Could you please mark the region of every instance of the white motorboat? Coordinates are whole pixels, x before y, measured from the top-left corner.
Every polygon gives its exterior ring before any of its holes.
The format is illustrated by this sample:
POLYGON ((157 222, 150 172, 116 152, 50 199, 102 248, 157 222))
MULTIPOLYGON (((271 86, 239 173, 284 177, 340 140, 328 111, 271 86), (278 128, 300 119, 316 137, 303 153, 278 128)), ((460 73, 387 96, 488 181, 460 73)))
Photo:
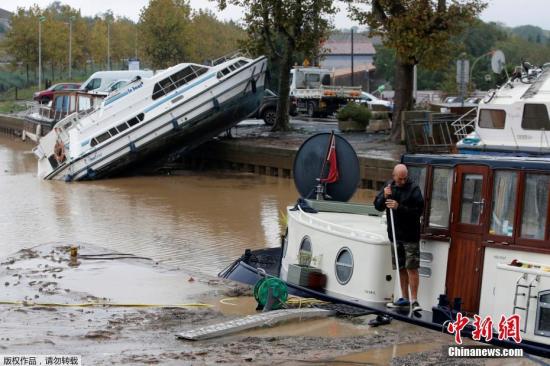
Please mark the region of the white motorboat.
POLYGON ((263 96, 267 60, 264 56, 254 59, 236 57, 211 66, 185 63, 174 66, 146 79, 137 78, 124 87, 108 95, 99 107, 86 110, 79 109, 56 123, 51 132, 41 138, 33 151, 38 158, 38 177, 45 179, 55 179, 69 181, 95 179, 114 174, 148 158, 176 156, 193 148, 235 125, 257 108, 263 96))

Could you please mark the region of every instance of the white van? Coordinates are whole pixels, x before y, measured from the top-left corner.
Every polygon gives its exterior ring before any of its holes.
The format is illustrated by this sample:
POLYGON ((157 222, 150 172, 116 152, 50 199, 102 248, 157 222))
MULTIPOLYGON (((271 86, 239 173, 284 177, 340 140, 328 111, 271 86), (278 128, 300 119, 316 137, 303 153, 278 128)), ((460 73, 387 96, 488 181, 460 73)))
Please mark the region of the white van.
POLYGON ((142 78, 148 78, 153 76, 153 71, 149 70, 118 70, 116 71, 98 71, 93 74, 81 85, 80 89, 90 92, 90 91, 97 92, 106 92, 109 85, 115 81, 120 80, 131 80, 138 76, 142 78))

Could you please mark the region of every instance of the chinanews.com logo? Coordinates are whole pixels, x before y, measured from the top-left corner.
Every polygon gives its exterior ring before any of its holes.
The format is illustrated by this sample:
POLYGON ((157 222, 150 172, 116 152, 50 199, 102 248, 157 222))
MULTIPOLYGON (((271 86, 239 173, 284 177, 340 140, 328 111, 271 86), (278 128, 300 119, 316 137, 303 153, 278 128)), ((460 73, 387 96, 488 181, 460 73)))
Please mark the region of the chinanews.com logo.
POLYGON ((473 319, 463 316, 462 313, 458 313, 455 322, 450 322, 447 326, 447 330, 450 334, 454 334, 454 341, 459 346, 448 346, 448 357, 481 357, 485 358, 514 357, 523 357, 523 349, 519 348, 498 348, 487 346, 461 346, 463 342, 461 336, 461 332, 469 323, 473 327, 472 336, 472 340, 490 342, 494 337, 501 341, 511 340, 517 344, 521 343, 522 339, 520 331, 520 317, 517 313, 507 317, 502 314, 497 326, 493 327, 494 323, 491 316, 487 316, 483 318, 475 314, 473 319), (494 334, 496 328, 496 334, 494 334))

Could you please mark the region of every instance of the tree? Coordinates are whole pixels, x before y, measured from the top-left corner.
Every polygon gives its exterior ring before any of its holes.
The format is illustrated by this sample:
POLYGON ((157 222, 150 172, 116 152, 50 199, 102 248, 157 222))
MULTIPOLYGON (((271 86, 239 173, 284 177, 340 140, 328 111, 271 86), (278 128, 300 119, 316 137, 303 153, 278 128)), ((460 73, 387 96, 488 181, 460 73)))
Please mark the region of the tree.
POLYGON ((12 56, 12 63, 14 67, 20 62, 24 63, 26 67, 26 74, 27 82, 29 82, 29 67, 32 65, 37 67, 38 63, 38 24, 41 11, 39 7, 35 5, 27 10, 23 8, 18 8, 16 13, 10 18, 10 28, 5 37, 3 44, 6 54, 12 56))
POLYGON ((321 51, 321 41, 326 38, 331 27, 328 17, 336 12, 331 0, 216 0, 220 8, 224 9, 227 3, 244 7, 244 20, 249 39, 245 47, 255 53, 265 53, 272 61, 278 58, 280 62, 279 77, 279 98, 277 106, 277 115, 273 130, 289 130, 290 126, 288 117, 289 105, 289 75, 294 61, 293 56, 298 52, 305 54, 311 60, 317 59, 321 51))
POLYGON ((189 38, 190 8, 188 4, 185 0, 151 0, 147 6, 141 10, 139 23, 140 37, 140 41, 143 45, 144 52, 154 68, 166 68, 175 64, 188 60, 190 53, 189 44, 191 43, 189 38))
POLYGON ((452 36, 458 34, 476 19, 477 15, 485 8, 486 3, 482 0, 360 0, 350 2, 350 12, 353 19, 369 26, 371 35, 380 35, 383 39, 385 45, 395 50, 397 59, 395 73, 395 109, 393 115, 392 140, 397 142, 401 140, 401 115, 403 111, 412 109, 413 103, 412 99, 414 66, 420 63, 429 68, 435 68, 446 64, 449 60, 450 41, 452 36), (370 5, 370 9, 365 9, 363 5, 370 5))
POLYGON ((217 19, 213 12, 200 10, 193 13, 190 29, 190 33, 192 42, 192 55, 191 60, 201 63, 207 60, 218 58, 231 53, 238 49, 240 42, 245 41, 246 35, 243 29, 233 22, 223 22, 217 19))

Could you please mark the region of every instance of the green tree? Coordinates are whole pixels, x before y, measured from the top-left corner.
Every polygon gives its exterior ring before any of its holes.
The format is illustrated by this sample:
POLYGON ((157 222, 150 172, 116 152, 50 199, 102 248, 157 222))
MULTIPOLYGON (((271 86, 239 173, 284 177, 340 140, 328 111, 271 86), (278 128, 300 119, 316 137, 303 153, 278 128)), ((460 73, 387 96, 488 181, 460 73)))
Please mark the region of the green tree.
POLYGON ((146 57, 154 68, 166 68, 175 64, 179 63, 188 59, 191 53, 189 48, 190 42, 189 35, 190 13, 190 8, 188 4, 185 0, 151 0, 147 6, 141 10, 140 18, 139 22, 140 38, 146 57))
POLYGON ((29 80, 29 71, 31 67, 36 68, 38 65, 38 24, 41 11, 39 7, 35 5, 27 10, 23 8, 18 8, 16 12, 10 20, 10 28, 7 33, 2 45, 5 50, 6 54, 11 56, 12 66, 15 67, 19 63, 24 63, 26 70, 26 75, 27 83, 29 80))
POLYGON ((393 115, 392 140, 401 141, 401 115, 403 111, 412 109, 413 74, 414 66, 421 63, 428 68, 436 68, 447 64, 450 57, 449 53, 451 36, 459 34, 467 25, 472 23, 476 17, 486 5, 483 0, 360 0, 350 2, 350 10, 352 18, 369 26, 372 35, 380 35, 383 39, 385 45, 396 51, 395 88, 395 109, 393 115), (371 5, 369 9, 365 10, 364 4, 371 5))
POLYGON ((234 22, 223 22, 217 19, 213 12, 200 10, 193 13, 190 29, 190 38, 192 41, 192 61, 201 63, 207 60, 217 58, 230 53, 238 49, 241 42, 246 39, 246 32, 234 22))
POLYGON ((246 48, 256 54, 263 53, 269 56, 271 60, 278 58, 280 62, 279 77, 279 98, 277 108, 277 115, 273 130, 289 130, 290 126, 288 117, 289 103, 289 74, 293 65, 295 52, 302 53, 312 60, 317 59, 321 51, 321 41, 326 38, 331 28, 329 16, 336 12, 332 0, 216 0, 220 8, 224 9, 227 3, 244 7, 244 20, 249 38, 246 48))

